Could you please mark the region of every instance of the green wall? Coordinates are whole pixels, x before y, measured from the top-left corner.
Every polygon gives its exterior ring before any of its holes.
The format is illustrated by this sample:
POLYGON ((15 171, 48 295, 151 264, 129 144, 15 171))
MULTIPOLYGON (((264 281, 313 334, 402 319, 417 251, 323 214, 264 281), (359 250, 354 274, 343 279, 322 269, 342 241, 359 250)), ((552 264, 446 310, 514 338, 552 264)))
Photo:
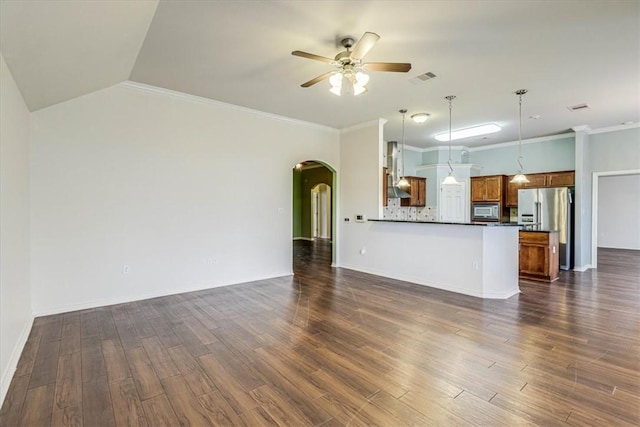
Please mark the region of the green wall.
MULTIPOLYGON (((311 189, 321 183, 327 184, 332 189, 332 200, 335 189, 333 187, 333 174, 327 167, 323 166, 318 163, 318 167, 300 170, 294 169, 293 174, 293 238, 312 238, 311 203, 311 189)), ((332 212, 334 211, 332 206, 332 212)))
POLYGON ((302 171, 294 168, 293 171, 293 237, 296 238, 301 236, 301 219, 302 213, 301 209, 302 205, 302 187, 301 185, 302 171))

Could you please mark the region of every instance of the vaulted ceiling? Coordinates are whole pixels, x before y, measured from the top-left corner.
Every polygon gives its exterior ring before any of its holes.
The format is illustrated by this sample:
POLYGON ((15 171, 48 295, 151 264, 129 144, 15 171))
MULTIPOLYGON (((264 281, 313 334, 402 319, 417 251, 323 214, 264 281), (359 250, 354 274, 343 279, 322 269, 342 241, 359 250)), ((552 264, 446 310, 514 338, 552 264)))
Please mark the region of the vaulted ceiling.
POLYGON ((453 125, 455 129, 493 121, 503 127, 502 132, 455 142, 469 147, 518 140, 517 88, 530 90, 523 100, 523 139, 566 132, 574 126, 586 125, 594 129, 640 121, 640 2, 636 1, 316 1, 0 1, 0 49, 28 105, 33 111, 129 80, 340 129, 382 117, 387 119, 385 139, 400 139, 401 108, 432 114, 425 124, 406 123, 406 143, 418 147, 441 145, 432 136, 448 128, 448 106, 444 96, 454 94, 453 125), (413 68, 407 73, 370 72, 369 92, 356 97, 331 95, 328 81, 303 89, 299 84, 332 69, 332 65, 290 55, 296 49, 332 58, 343 49, 338 42, 345 36, 359 37, 366 31, 376 32, 382 37, 366 57, 367 62, 410 62, 413 68), (437 77, 415 84, 415 77, 430 71, 437 77), (572 112, 566 107, 586 103, 590 108, 572 112))

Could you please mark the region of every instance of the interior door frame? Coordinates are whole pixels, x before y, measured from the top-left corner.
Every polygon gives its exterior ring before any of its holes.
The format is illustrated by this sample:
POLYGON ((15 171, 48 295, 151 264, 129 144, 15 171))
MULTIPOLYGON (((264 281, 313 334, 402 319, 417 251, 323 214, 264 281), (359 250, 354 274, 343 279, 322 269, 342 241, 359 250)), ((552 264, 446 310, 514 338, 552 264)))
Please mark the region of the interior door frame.
POLYGON ((591 230, 591 268, 597 268, 597 243, 598 227, 598 190, 599 178, 605 176, 619 176, 640 174, 640 169, 632 169, 630 170, 624 170, 600 172, 593 172, 592 179, 592 199, 591 230))

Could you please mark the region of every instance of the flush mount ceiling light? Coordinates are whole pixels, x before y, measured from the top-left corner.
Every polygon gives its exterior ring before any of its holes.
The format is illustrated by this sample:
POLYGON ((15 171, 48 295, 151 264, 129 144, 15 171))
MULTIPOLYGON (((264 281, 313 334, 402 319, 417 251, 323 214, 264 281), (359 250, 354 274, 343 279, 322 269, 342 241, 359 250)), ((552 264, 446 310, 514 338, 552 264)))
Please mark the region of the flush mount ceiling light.
POLYGON ((400 189, 406 190, 410 187, 410 183, 406 178, 404 174, 404 166, 405 160, 404 162, 405 142, 405 115, 407 111, 406 109, 402 109, 398 111, 402 114, 402 165, 401 169, 402 171, 402 175, 400 179, 397 184, 400 189))
POLYGON ((518 172, 510 182, 520 184, 529 182, 528 178, 523 173, 523 166, 522 162, 523 158, 522 153, 522 139, 521 135, 522 119, 522 99, 523 95, 527 93, 527 89, 520 89, 514 93, 519 96, 519 155, 517 161, 519 167, 518 172))
POLYGON ((484 135, 494 133, 502 130, 501 127, 494 123, 488 123, 490 124, 485 124, 457 130, 449 132, 445 132, 435 135, 435 139, 443 142, 476 136, 484 135))
POLYGON ((430 116, 430 114, 426 113, 418 113, 411 115, 411 117, 416 123, 423 123, 427 121, 427 120, 430 116))
POLYGON ((452 130, 451 132, 452 124, 451 126, 452 114, 452 101, 457 97, 454 95, 450 95, 445 97, 449 103, 449 126, 448 139, 449 155, 448 159, 449 173, 447 177, 443 180, 442 184, 445 185, 458 184, 458 182, 453 175, 452 161, 451 156, 451 144, 452 136, 451 138, 452 130))

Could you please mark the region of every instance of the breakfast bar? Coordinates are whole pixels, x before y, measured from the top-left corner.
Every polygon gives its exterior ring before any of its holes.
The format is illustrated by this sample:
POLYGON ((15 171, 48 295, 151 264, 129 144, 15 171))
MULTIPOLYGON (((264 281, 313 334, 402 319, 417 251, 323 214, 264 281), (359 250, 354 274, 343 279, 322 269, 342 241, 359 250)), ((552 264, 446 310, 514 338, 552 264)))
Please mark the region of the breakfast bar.
POLYGON ((376 274, 445 290, 482 298, 505 299, 519 293, 518 280, 518 227, 506 225, 481 223, 451 223, 368 219, 369 240, 363 254, 366 258, 367 271, 376 274))

